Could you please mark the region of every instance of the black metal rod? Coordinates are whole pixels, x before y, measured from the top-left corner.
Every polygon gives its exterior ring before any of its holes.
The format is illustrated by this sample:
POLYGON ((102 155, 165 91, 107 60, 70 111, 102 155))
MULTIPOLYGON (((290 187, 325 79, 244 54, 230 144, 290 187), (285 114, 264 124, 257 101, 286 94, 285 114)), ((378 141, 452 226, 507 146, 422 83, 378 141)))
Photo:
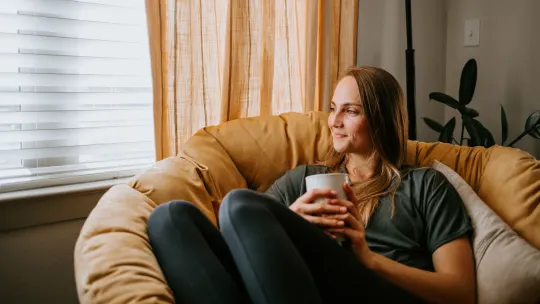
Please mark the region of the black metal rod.
POLYGON ((406 32, 407 38, 406 61, 406 88, 407 108, 409 124, 408 129, 408 136, 410 140, 417 140, 416 120, 415 97, 415 60, 413 44, 412 28, 411 7, 411 0, 405 0, 406 18, 406 32))
POLYGON ((407 45, 407 49, 412 49, 413 45, 412 36, 411 7, 411 0, 407 0, 405 1, 406 19, 406 25, 407 45))

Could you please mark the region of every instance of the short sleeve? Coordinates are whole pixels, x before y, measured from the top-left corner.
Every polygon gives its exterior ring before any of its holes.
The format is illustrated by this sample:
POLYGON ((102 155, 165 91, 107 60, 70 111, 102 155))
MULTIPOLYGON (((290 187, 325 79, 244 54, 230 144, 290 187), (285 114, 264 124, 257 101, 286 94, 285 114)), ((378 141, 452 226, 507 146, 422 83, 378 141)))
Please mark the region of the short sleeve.
POLYGON ((431 171, 427 179, 427 189, 426 195, 427 199, 425 209, 426 228, 427 238, 427 247, 432 254, 441 246, 454 240, 464 236, 470 236, 473 230, 468 214, 461 198, 456 190, 443 174, 435 170, 429 170, 431 171))
POLYGON ((278 201, 286 206, 293 204, 300 195, 303 177, 305 174, 305 166, 300 166, 288 171, 274 182, 265 193, 271 196, 278 201))
POLYGON ((284 188, 287 183, 289 179, 288 172, 287 172, 279 178, 267 189, 265 193, 271 196, 275 199, 284 204, 285 204, 285 199, 284 197, 282 188, 284 188))

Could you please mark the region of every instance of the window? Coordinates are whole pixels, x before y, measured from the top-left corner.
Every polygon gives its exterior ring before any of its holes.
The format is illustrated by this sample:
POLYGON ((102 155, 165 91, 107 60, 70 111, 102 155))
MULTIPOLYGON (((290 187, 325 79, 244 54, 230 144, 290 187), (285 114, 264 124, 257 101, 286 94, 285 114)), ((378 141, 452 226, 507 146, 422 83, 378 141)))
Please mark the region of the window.
POLYGON ((155 161, 152 113, 152 86, 144 0, 0 0, 0 192, 11 191, 126 177, 135 174, 155 161))

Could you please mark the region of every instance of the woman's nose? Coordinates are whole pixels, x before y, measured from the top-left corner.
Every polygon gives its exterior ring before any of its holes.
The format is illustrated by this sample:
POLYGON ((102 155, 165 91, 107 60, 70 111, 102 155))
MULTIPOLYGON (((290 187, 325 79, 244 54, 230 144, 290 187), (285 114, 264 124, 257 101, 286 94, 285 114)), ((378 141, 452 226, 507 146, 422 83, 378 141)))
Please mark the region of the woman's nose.
POLYGON ((339 128, 343 126, 342 120, 340 115, 338 114, 340 113, 333 113, 330 118, 331 120, 331 126, 334 127, 339 128))

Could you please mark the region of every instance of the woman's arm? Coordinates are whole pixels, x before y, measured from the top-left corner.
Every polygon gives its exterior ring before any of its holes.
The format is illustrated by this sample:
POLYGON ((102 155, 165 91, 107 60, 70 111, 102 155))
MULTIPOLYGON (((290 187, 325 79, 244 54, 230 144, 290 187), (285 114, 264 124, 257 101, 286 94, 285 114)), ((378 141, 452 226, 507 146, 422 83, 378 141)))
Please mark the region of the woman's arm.
POLYGON ((371 258, 364 259, 366 266, 382 277, 405 290, 431 303, 475 303, 475 280, 473 256, 470 244, 467 237, 462 237, 446 244, 437 249, 432 256, 435 272, 431 272, 411 267, 397 262, 377 253, 371 253, 371 258))
MULTIPOLYGON (((354 193, 348 185, 344 183, 344 189, 350 201, 338 199, 329 200, 329 204, 346 206, 349 211, 347 215, 337 215, 333 218, 345 220, 346 227, 328 229, 332 232, 345 234, 351 240, 351 248, 360 261, 378 275, 407 291, 431 303, 475 303, 476 295, 476 285, 474 269, 474 258, 468 236, 460 237, 433 248, 432 260, 435 272, 427 271, 404 265, 371 251, 365 239, 364 224, 354 215, 358 214, 354 201, 354 193)), ((439 231, 445 228, 439 226, 449 225, 448 221, 431 225, 431 230, 435 229, 439 231)), ((432 221, 441 221, 441 216, 433 216, 432 221)), ((432 244, 440 243, 440 238, 434 238, 432 244)), ((444 196, 453 199, 448 194, 444 196)))

